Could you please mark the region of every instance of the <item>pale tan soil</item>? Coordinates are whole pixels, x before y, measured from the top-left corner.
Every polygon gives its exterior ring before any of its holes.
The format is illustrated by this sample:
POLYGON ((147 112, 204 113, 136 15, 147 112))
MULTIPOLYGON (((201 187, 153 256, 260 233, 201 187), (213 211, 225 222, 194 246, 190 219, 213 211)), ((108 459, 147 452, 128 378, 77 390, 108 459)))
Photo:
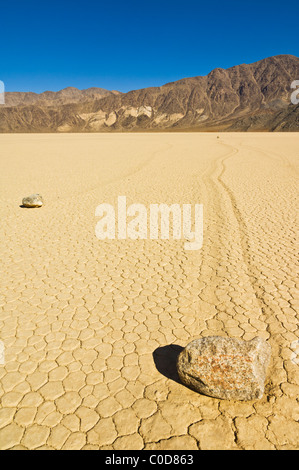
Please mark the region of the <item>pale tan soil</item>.
POLYGON ((0 339, 5 343, 6 365, 0 367, 0 449, 295 449, 299 447, 298 366, 292 358, 294 341, 298 340, 298 249, 297 238, 299 134, 220 134, 172 134, 0 135, 1 292, 0 339), (177 382, 175 360, 180 347, 203 335, 222 335, 250 339, 258 335, 270 341, 273 353, 265 395, 262 400, 246 403, 222 401, 198 395, 177 382), (205 219, 203 250, 191 252, 184 250, 184 240, 132 241, 99 241, 95 235, 95 207, 102 202, 115 204, 118 195, 126 195, 129 203, 203 203, 205 219), (46 204, 40 209, 20 209, 22 198, 36 192, 42 194, 46 204))

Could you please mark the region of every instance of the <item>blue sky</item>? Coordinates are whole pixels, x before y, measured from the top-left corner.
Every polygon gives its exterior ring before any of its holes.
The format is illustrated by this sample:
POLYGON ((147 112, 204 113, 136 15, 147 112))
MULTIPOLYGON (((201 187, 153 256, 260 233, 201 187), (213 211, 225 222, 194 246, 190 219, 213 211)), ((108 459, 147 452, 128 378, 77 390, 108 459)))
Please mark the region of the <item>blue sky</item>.
POLYGON ((299 55, 299 35, 298 3, 294 1, 245 0, 241 2, 236 0, 220 1, 170 0, 82 1, 12 1, 0 4, 0 38, 1 42, 0 79, 6 84, 6 91, 33 91, 58 90, 68 86, 73 86, 82 89, 94 86, 125 91, 151 86, 157 86, 186 77, 205 75, 218 66, 225 68, 242 63, 250 63, 272 55, 285 54, 299 55))

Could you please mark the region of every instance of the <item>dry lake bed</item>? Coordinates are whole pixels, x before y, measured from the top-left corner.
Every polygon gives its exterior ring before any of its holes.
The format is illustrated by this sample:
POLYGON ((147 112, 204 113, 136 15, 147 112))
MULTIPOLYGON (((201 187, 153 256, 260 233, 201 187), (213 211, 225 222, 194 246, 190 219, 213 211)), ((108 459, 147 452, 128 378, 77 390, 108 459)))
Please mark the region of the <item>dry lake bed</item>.
POLYGON ((108 134, 0 135, 1 174, 0 179, 1 250, 0 337, 4 351, 0 367, 0 449, 293 449, 298 449, 299 441, 298 222, 299 133, 209 133, 108 134), (228 401, 200 395, 181 384, 176 371, 176 357, 191 340, 212 335, 226 336, 248 340, 258 336, 271 343, 272 357, 263 399, 248 402, 228 401), (95 234, 97 205, 106 203, 116 207, 118 196, 126 196, 128 204, 203 204, 203 248, 186 251, 183 239, 131 239, 99 240, 95 234), (22 208, 22 199, 33 193, 41 194, 45 204, 40 208, 22 208))

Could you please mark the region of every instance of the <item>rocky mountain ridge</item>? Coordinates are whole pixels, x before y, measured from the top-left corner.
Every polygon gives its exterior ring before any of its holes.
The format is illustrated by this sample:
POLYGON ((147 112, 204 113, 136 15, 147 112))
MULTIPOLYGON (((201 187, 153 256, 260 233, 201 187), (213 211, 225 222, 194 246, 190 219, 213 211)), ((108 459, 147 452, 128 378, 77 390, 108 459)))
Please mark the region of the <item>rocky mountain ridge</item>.
POLYGON ((207 131, 295 131, 299 129, 299 107, 291 103, 291 83, 299 78, 299 58, 291 55, 282 55, 264 59, 252 64, 244 64, 225 69, 216 68, 206 76, 187 78, 158 87, 153 87, 131 91, 127 93, 109 92, 99 97, 85 93, 83 100, 76 100, 63 104, 59 104, 59 99, 45 106, 40 99, 29 105, 5 106, 0 106, 0 132, 77 132, 138 131, 179 131, 183 130, 190 131, 202 130, 207 131))

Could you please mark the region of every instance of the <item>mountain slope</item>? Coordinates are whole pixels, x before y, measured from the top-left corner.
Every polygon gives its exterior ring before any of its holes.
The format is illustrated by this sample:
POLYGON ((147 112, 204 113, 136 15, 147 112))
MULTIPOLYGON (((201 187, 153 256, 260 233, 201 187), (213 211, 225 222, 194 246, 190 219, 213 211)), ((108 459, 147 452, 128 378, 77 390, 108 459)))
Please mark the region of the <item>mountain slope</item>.
POLYGON ((136 90, 123 94, 110 94, 99 99, 86 99, 86 101, 56 106, 43 106, 40 102, 30 106, 0 107, 0 132, 79 132, 158 130, 271 130, 298 130, 298 107, 291 104, 291 83, 299 77, 299 57, 286 55, 267 58, 252 64, 244 64, 227 69, 216 69, 204 77, 187 78, 161 86, 136 90))

